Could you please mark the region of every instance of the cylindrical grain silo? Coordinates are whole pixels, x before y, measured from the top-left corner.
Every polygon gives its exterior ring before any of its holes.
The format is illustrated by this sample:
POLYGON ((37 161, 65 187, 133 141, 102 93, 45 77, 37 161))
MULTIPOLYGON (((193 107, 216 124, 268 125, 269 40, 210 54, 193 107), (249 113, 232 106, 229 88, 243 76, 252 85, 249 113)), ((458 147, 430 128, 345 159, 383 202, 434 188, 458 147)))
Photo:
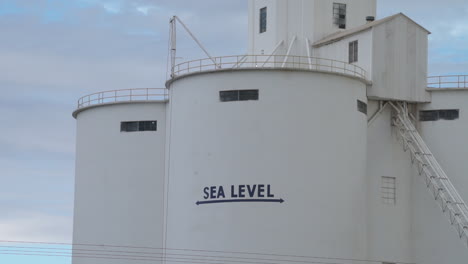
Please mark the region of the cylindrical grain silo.
MULTIPOLYGON (((161 248, 163 244, 163 222, 166 120, 166 89, 138 89, 131 90, 104 92, 80 99, 78 110, 73 113, 77 121, 75 199, 73 244, 73 264, 116 264, 132 263, 137 259, 144 257, 152 257, 155 263, 161 263, 156 259, 162 255, 130 254, 121 252, 146 252, 148 247, 161 248), (93 251, 81 251, 80 249, 90 249, 93 251)), ((152 252, 161 252, 156 250, 148 250, 152 252)))
MULTIPOLYGON (((431 88, 432 102, 419 106, 419 128, 422 136, 433 154, 458 191, 462 199, 466 202, 468 201, 468 180, 466 173, 468 166, 466 159, 468 155, 468 143, 465 136, 468 131, 468 90, 464 88, 468 83, 463 82, 468 77, 460 76, 444 76, 442 77, 431 77, 433 83, 436 78, 439 88, 431 88), (453 86, 460 87, 454 89, 453 86)), ((416 177, 412 180, 416 182, 412 190, 414 197, 412 201, 414 210, 413 221, 418 224, 413 224, 413 232, 418 234, 415 239, 415 249, 418 253, 415 258, 416 263, 438 263, 446 261, 452 263, 464 263, 468 258, 468 254, 465 244, 454 238, 457 234, 451 225, 447 225, 446 216, 440 214, 440 210, 434 202, 433 196, 431 196, 421 178, 416 177), (444 247, 437 247, 437 241, 444 241, 444 247)))
POLYGON ((273 68, 248 68, 192 73, 175 78, 167 83, 171 95, 170 110, 171 121, 169 164, 167 243, 166 247, 228 252, 253 252, 324 257, 366 258, 366 143, 367 139, 366 94, 366 80, 337 73, 327 73, 320 71, 273 68))

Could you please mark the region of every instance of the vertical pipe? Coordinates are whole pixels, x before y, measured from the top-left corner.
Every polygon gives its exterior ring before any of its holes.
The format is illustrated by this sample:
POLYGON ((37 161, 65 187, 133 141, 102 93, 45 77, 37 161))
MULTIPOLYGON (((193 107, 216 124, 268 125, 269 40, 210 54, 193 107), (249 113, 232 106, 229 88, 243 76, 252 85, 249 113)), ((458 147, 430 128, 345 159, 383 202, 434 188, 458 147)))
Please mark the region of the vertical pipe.
POLYGON ((308 37, 305 38, 306 42, 307 53, 309 65, 309 69, 312 70, 312 61, 311 56, 310 41, 308 37))
MULTIPOLYGON (((305 37, 304 34, 304 0, 302 0, 301 5, 301 36, 304 37, 305 37)), ((301 55, 302 57, 303 53, 301 50, 301 55)))
POLYGON ((177 43, 176 28, 176 24, 175 15, 170 21, 170 28, 171 54, 171 78, 174 78, 175 76, 175 71, 176 55, 177 43))

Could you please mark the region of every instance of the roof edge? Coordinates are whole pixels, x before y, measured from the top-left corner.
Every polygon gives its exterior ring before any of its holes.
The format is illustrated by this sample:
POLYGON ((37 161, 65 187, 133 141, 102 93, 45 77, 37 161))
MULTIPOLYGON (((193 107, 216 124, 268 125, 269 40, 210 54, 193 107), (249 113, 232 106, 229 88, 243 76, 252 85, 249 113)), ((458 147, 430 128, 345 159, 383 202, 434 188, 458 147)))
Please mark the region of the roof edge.
POLYGON ((346 38, 360 33, 371 29, 379 25, 393 20, 398 17, 402 17, 408 20, 419 27, 423 30, 430 34, 431 32, 401 12, 394 15, 383 18, 360 26, 355 28, 340 32, 331 34, 314 43, 312 47, 316 48, 336 42, 346 38))

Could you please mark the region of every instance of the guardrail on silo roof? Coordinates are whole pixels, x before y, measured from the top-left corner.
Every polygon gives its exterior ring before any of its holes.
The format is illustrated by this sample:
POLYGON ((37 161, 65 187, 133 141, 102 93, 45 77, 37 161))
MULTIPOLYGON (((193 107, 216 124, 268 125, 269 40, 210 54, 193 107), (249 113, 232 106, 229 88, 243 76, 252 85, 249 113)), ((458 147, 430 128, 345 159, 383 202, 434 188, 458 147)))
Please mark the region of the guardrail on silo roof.
POLYGON ((432 76, 428 77, 428 81, 427 86, 430 89, 468 89, 468 75, 447 75, 443 76, 432 76))
POLYGON ((87 95, 82 97, 78 100, 78 104, 77 109, 80 109, 86 107, 103 104, 123 102, 150 101, 167 101, 169 98, 168 90, 165 88, 136 88, 132 89, 125 89, 117 90, 103 91, 87 95))
POLYGON ((208 58, 184 62, 174 66, 172 79, 174 78, 188 74, 207 71, 244 69, 291 69, 338 73, 360 78, 367 80, 367 72, 362 68, 354 64, 350 64, 343 61, 321 58, 312 57, 279 55, 239 55, 237 56, 228 56, 208 58))

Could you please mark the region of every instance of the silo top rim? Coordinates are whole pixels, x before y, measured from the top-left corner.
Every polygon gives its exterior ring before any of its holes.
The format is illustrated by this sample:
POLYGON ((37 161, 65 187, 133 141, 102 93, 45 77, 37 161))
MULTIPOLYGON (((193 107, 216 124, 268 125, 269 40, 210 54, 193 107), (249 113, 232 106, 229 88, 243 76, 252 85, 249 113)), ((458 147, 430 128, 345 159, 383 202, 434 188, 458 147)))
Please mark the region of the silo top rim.
POLYGON ((184 62, 174 66, 172 70, 171 78, 167 81, 166 85, 181 77, 198 73, 235 70, 290 70, 309 71, 334 73, 362 79, 368 82, 367 73, 364 69, 354 64, 347 63, 347 62, 324 58, 286 55, 237 55, 231 56, 214 57, 184 62))
POLYGON ((169 96, 167 88, 134 88, 132 89, 126 89, 103 91, 87 95, 82 97, 78 99, 77 108, 73 113, 73 117, 77 118, 76 117, 78 113, 86 109, 102 105, 118 104, 125 103, 143 103, 166 102, 169 100, 169 96))

